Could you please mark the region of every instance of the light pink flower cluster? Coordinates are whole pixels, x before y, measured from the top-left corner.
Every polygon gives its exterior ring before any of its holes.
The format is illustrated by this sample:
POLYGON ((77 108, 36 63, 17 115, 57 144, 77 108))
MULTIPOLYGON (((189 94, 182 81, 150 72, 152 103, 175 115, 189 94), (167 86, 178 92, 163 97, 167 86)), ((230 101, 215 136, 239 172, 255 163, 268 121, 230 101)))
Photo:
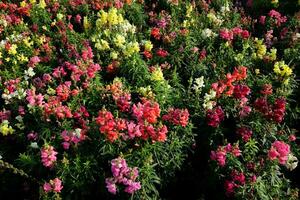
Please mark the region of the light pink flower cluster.
POLYGON ((235 36, 239 36, 243 38, 244 39, 246 39, 250 37, 250 33, 246 30, 244 30, 239 27, 236 27, 232 29, 231 30, 226 28, 221 29, 219 33, 220 37, 225 40, 227 41, 231 41, 233 40, 235 36))
POLYGON ((272 145, 270 151, 269 149, 268 156, 270 160, 273 160, 278 159, 280 164, 285 164, 288 159, 288 156, 290 152, 290 146, 284 142, 282 141, 275 141, 272 145))
POLYGON ((26 91, 27 95, 26 99, 31 106, 43 106, 44 102, 43 99, 44 101, 44 96, 41 94, 36 95, 35 90, 36 89, 30 89, 32 90, 28 90, 26 91))
POLYGON ((241 151, 239 149, 238 145, 233 146, 229 143, 225 146, 219 146, 217 150, 215 151, 211 151, 211 155, 210 156, 211 160, 213 160, 217 161, 218 165, 222 167, 225 166, 226 162, 226 157, 228 153, 230 153, 235 157, 237 157, 241 155, 241 151))
POLYGON ((287 21, 287 17, 286 16, 282 16, 280 12, 279 14, 279 12, 275 10, 271 10, 268 14, 269 16, 275 20, 276 27, 277 25, 278 27, 282 25, 281 24, 286 22, 287 21))
POLYGON ((62 185, 62 181, 58 178, 54 178, 56 179, 51 180, 48 182, 44 183, 43 188, 46 193, 53 191, 54 192, 60 193, 63 187, 62 185))
POLYGON ((117 158, 112 160, 111 163, 111 169, 113 176, 114 177, 108 178, 106 180, 106 186, 109 192, 113 194, 117 194, 117 185, 115 184, 122 184, 126 187, 124 191, 130 194, 132 194, 136 191, 142 188, 140 182, 137 182, 136 180, 138 176, 138 170, 136 167, 132 168, 128 167, 125 159, 119 157, 117 158))
POLYGON ((54 164, 57 159, 56 154, 57 156, 57 153, 54 148, 53 146, 46 146, 41 149, 41 156, 42 162, 45 167, 49 167, 51 168, 54 164))
POLYGON ((81 129, 78 129, 74 131, 70 131, 64 130, 61 134, 62 139, 63 137, 64 142, 62 142, 62 145, 65 150, 69 149, 70 145, 71 144, 75 144, 75 145, 81 141, 84 140, 85 137, 84 136, 81 129))

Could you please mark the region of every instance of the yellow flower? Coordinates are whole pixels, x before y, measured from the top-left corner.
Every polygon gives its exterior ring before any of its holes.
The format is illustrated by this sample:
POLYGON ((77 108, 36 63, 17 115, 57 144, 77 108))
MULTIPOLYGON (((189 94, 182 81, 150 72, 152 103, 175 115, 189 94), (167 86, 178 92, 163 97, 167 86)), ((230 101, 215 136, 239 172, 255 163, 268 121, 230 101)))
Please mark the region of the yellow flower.
POLYGON ((39 5, 39 7, 44 9, 46 6, 45 0, 40 0, 39 5))
POLYGON ((63 14, 59 13, 58 12, 57 16, 56 16, 58 20, 62 20, 64 16, 63 14))
POLYGON ((111 8, 113 9, 110 9, 108 13, 107 20, 110 26, 111 25, 117 25, 119 23, 118 18, 119 20, 117 13, 117 9, 115 8, 111 8))
POLYGON ((6 120, 5 120, 1 123, 0 128, 0 134, 1 132, 3 136, 5 136, 9 134, 13 134, 14 133, 14 129, 10 126, 9 127, 9 122, 6 120))
POLYGON ((271 61, 275 61, 277 57, 277 49, 276 48, 272 48, 270 52, 270 59, 271 61))
POLYGON ((22 1, 20 4, 21 7, 25 7, 27 5, 26 1, 22 1))
POLYGON ((17 54, 17 45, 16 44, 12 44, 8 52, 10 55, 14 55, 17 54))
POLYGON ((97 28, 101 28, 102 26, 107 24, 108 20, 108 13, 102 10, 101 10, 99 14, 99 18, 96 20, 96 24, 97 28))
POLYGON ((105 40, 102 39, 96 43, 95 46, 98 50, 103 50, 110 49, 109 43, 105 40))
POLYGON ((28 58, 23 55, 25 54, 21 54, 17 56, 17 58, 21 63, 28 62, 28 58))
POLYGON ((0 58, 2 58, 2 52, 0 52, 0 58))
POLYGON ((151 75, 151 79, 155 81, 164 81, 164 77, 162 71, 160 67, 159 67, 154 70, 156 71, 153 71, 151 75))
POLYGON ((150 42, 149 40, 145 42, 144 46, 146 51, 151 51, 153 47, 153 43, 152 45, 151 40, 150 42))
POLYGON ((117 59, 118 57, 118 52, 113 51, 113 52, 110 53, 110 57, 113 59, 117 59))
POLYGON ((123 45, 125 42, 125 37, 119 34, 118 33, 114 39, 114 42, 117 47, 123 47, 123 45))
POLYGON ((128 43, 123 53, 124 53, 125 56, 130 56, 136 52, 139 52, 140 51, 139 44, 136 42, 131 42, 129 43, 128 43))
POLYGON ((260 69, 255 69, 255 72, 257 75, 260 74, 260 69))
POLYGON ((35 4, 36 2, 36 0, 31 0, 29 1, 31 4, 35 4))
POLYGON ((32 40, 31 42, 29 42, 30 38, 28 37, 27 37, 23 39, 23 42, 27 47, 31 47, 33 44, 32 40))
POLYGON ((83 25, 85 30, 88 30, 91 26, 90 22, 89 21, 87 16, 84 16, 83 21, 83 25))
POLYGON ((286 65, 284 61, 278 61, 280 62, 276 62, 274 65, 273 71, 278 75, 279 75, 283 77, 287 77, 291 75, 292 75, 292 69, 287 65, 286 65))
POLYGON ((191 17, 191 14, 193 10, 193 6, 190 4, 187 8, 186 14, 186 18, 187 16, 188 18, 191 17))

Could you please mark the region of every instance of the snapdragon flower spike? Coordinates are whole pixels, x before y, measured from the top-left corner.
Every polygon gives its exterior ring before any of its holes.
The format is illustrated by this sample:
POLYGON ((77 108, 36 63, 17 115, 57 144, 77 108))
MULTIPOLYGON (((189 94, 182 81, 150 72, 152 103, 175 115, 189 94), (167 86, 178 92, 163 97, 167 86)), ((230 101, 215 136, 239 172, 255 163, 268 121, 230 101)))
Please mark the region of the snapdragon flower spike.
POLYGON ((96 118, 96 122, 100 127, 99 129, 101 133, 106 135, 106 136, 110 142, 113 142, 119 138, 119 133, 116 127, 117 124, 111 112, 104 110, 100 111, 99 110, 98 117, 96 118))
POLYGON ((60 193, 63 188, 62 183, 62 181, 58 178, 54 178, 56 179, 51 180, 48 182, 44 183, 43 188, 46 193, 48 193, 52 191, 58 193, 60 193))
POLYGON ((157 119, 160 115, 160 111, 159 104, 156 102, 152 102, 148 100, 147 100, 142 103, 134 104, 132 109, 133 115, 139 121, 145 121, 148 123, 153 124, 157 123, 157 119))
POLYGON ((274 160, 278 159, 279 163, 283 165, 286 164, 287 160, 288 160, 288 156, 290 152, 290 145, 289 145, 282 141, 274 141, 269 151, 268 152, 268 156, 270 160, 274 160))
POLYGON ((241 126, 243 127, 238 128, 236 132, 237 134, 241 136, 244 142, 248 142, 250 139, 252 135, 253 134, 251 129, 247 127, 241 126))
POLYGON ((140 182, 135 181, 138 177, 138 170, 136 167, 132 168, 128 167, 126 160, 120 157, 119 158, 113 159, 111 162, 111 169, 113 176, 114 177, 106 178, 106 181, 105 179, 107 189, 110 193, 115 194, 117 193, 117 184, 121 184, 125 186, 126 187, 124 191, 130 194, 132 194, 136 191, 142 188, 140 182))
POLYGON ((267 100, 266 97, 262 97, 255 100, 254 105, 257 111, 258 111, 264 115, 265 117, 274 121, 277 123, 281 123, 283 120, 285 114, 286 106, 286 101, 285 99, 281 97, 276 99, 273 105, 270 105, 267 100))
POLYGON ((206 119, 207 117, 208 125, 214 127, 218 127, 220 123, 224 120, 224 114, 223 110, 219 105, 218 107, 211 109, 207 110, 206 119))
POLYGON ((55 150, 53 146, 46 146, 41 149, 41 156, 42 162, 45 167, 49 167, 49 168, 53 167, 53 166, 57 159, 56 155, 58 154, 55 150))
POLYGON ((42 94, 38 94, 38 96, 35 92, 35 89, 30 89, 32 90, 28 90, 26 91, 27 95, 26 100, 28 101, 29 105, 33 106, 37 106, 41 107, 43 106, 45 102, 44 101, 44 96, 42 94))
POLYGON ((169 108, 168 114, 164 115, 163 115, 162 119, 169 122, 174 124, 175 125, 182 125, 180 126, 185 127, 188 123, 189 117, 189 113, 187 109, 177 109, 171 108, 170 110, 169 108))
POLYGON ((226 158, 228 153, 230 153, 232 156, 237 157, 241 156, 241 152, 237 144, 233 146, 229 143, 225 146, 219 146, 217 150, 215 151, 211 151, 210 158, 212 160, 217 161, 217 164, 222 167, 225 166, 226 162, 226 158))
MULTIPOLYGON (((234 92, 235 86, 232 84, 236 82, 236 81, 240 81, 243 80, 247 78, 247 67, 242 66, 238 66, 240 67, 235 68, 233 73, 228 73, 225 80, 221 80, 211 85, 212 89, 216 91, 217 95, 217 97, 220 97, 224 92, 227 96, 231 96, 234 92)), ((248 93, 248 92, 247 88, 244 88, 244 93, 248 93)), ((236 92, 238 92, 240 88, 236 88, 236 92)))

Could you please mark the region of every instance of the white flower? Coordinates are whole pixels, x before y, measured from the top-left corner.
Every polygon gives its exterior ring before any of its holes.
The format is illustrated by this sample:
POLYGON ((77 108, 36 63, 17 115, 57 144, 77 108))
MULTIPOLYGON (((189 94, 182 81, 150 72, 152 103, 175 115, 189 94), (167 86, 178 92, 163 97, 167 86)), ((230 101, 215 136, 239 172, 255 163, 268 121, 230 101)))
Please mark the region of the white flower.
POLYGON ((25 76, 26 81, 29 77, 33 77, 35 74, 35 73, 32 67, 29 67, 27 71, 26 69, 25 72, 24 70, 25 76))
POLYGON ((32 142, 30 145, 31 148, 38 149, 39 148, 37 143, 36 142, 32 142))
POLYGON ((201 90, 201 88, 205 86, 204 83, 204 77, 202 76, 200 77, 195 79, 194 84, 192 88, 197 92, 201 90))
POLYGON ((216 97, 216 92, 214 90, 210 90, 208 94, 207 92, 204 97, 203 108, 207 110, 208 109, 212 109, 215 104, 215 101, 212 100, 216 97))
POLYGON ((295 157, 291 152, 288 156, 288 159, 285 166, 291 171, 295 169, 296 168, 298 164, 298 160, 297 157, 295 157))

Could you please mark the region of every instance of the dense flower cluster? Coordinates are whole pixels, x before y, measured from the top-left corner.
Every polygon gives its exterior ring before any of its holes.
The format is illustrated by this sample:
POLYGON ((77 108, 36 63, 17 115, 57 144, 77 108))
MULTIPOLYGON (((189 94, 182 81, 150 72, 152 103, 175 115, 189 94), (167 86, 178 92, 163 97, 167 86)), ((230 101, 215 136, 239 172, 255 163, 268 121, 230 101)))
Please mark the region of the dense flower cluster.
POLYGON ((286 164, 287 160, 288 160, 288 156, 290 152, 290 146, 284 142, 282 141, 275 141, 274 143, 273 141, 271 148, 268 152, 268 156, 270 160, 273 160, 278 159, 279 163, 282 164, 286 164))
POLYGON ((54 178, 56 179, 51 180, 48 182, 44 183, 43 188, 46 193, 53 191, 54 192, 60 193, 63 188, 62 183, 62 181, 58 178, 54 178))
POLYGON ((226 160, 227 154, 231 154, 235 157, 237 157, 241 155, 241 151, 239 149, 238 145, 233 146, 229 143, 225 146, 219 146, 217 150, 215 151, 211 151, 210 157, 212 161, 213 160, 217 161, 218 165, 224 167, 226 163, 226 160))
POLYGON ((45 146, 41 151, 41 156, 42 162, 45 167, 49 167, 51 168, 53 166, 57 159, 56 155, 59 154, 55 150, 53 146, 45 146))
POLYGON ((266 117, 273 120, 278 123, 282 122, 283 119, 285 114, 286 104, 286 100, 283 98, 277 98, 274 103, 273 105, 270 105, 267 100, 266 98, 262 97, 257 99, 256 99, 254 103, 255 108, 266 117))
POLYGON ((207 114, 206 115, 208 123, 208 125, 214 127, 218 127, 220 123, 224 120, 224 114, 223 109, 219 106, 217 107, 216 108, 207 110, 207 114))
POLYGON ((3 179, 0 183, 0 196, 9 196, 13 199, 35 198, 48 199, 112 199, 110 192, 120 199, 174 199, 179 194, 189 193, 189 199, 219 199, 226 195, 234 199, 298 199, 295 176, 285 176, 283 168, 293 171, 297 166, 299 154, 298 131, 299 90, 297 86, 300 59, 299 8, 300 4, 295 1, 262 0, 258 1, 214 1, 210 0, 190 1, 166 0, 156 1, 134 0, 1 0, 0 8, 0 172, 3 179), (172 179, 176 171, 184 174, 178 179, 172 179), (172 180, 175 189, 169 187, 168 180, 172 180), (207 163, 208 154, 212 161, 207 163), (205 155, 195 159, 199 155, 205 155))
POLYGON ((136 181, 139 175, 138 174, 138 170, 136 167, 132 168, 128 167, 126 160, 120 157, 119 158, 113 159, 111 162, 111 171, 113 175, 113 177, 109 178, 106 179, 106 186, 109 192, 113 194, 117 194, 117 184, 121 184, 125 186, 126 187, 124 191, 130 194, 132 194, 138 190, 142 188, 140 182, 136 181))
POLYGON ((162 119, 166 121, 168 121, 176 125, 180 125, 184 127, 188 124, 189 114, 188 110, 186 108, 185 110, 175 109, 171 108, 173 109, 169 109, 168 114, 164 115, 163 115, 162 119))

